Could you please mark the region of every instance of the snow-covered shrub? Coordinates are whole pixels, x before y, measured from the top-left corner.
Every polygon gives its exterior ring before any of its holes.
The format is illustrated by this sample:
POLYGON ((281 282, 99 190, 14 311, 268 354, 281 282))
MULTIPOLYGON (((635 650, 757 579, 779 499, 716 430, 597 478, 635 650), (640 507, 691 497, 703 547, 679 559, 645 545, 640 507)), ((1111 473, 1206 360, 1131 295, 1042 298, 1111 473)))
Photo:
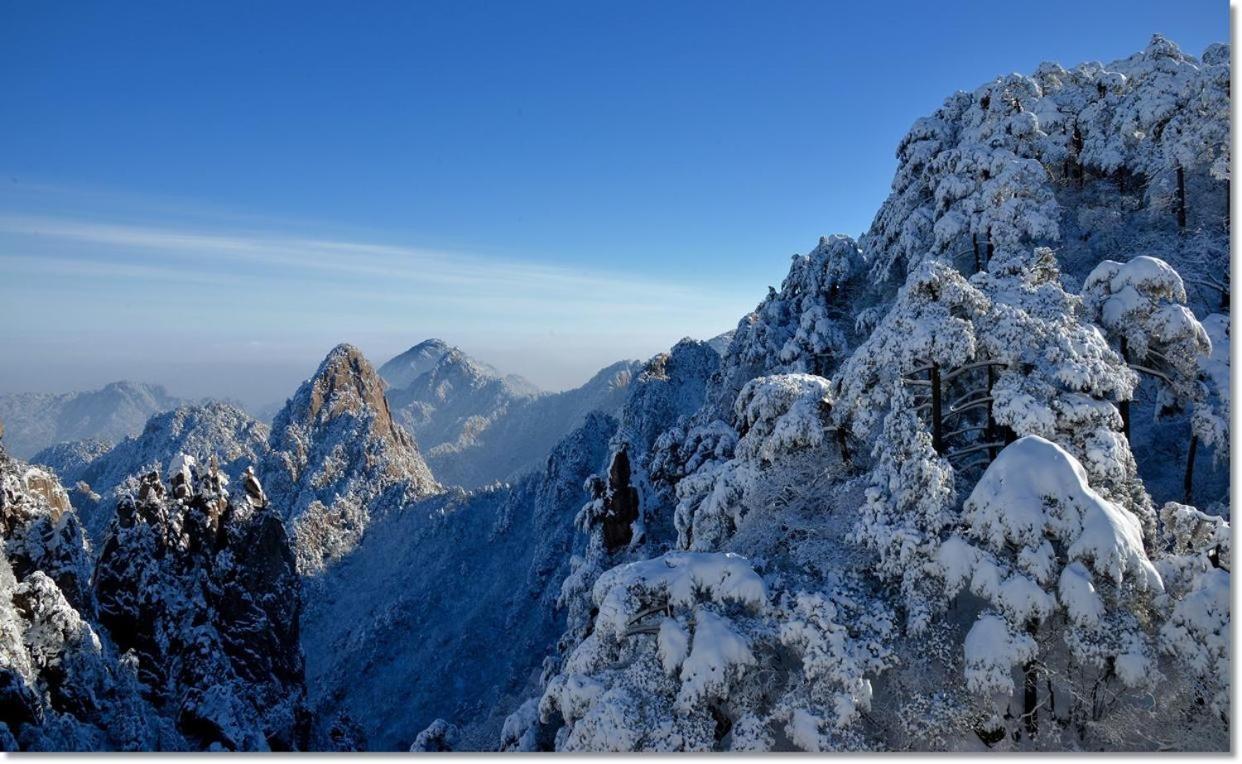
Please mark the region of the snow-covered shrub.
POLYGON ((848 236, 823 237, 817 247, 808 254, 795 256, 779 291, 772 289, 756 310, 742 319, 724 356, 712 394, 719 418, 725 418, 742 387, 754 377, 779 373, 805 373, 827 376, 840 362, 848 349, 853 332, 850 314, 852 298, 863 270, 863 260, 857 243, 848 236))
POLYGON ((557 749, 593 751, 769 750, 781 735, 803 751, 866 747, 867 741, 853 726, 872 700, 869 677, 884 667, 890 658, 882 643, 892 624, 883 608, 861 606, 849 597, 799 591, 772 592, 744 558, 728 553, 675 552, 614 568, 599 578, 592 596, 598 610, 593 631, 566 660, 561 672, 550 681, 539 708, 544 722, 559 718, 564 725, 557 736, 557 749))
POLYGON ((1229 524, 1219 517, 1207 515, 1189 506, 1170 502, 1160 512, 1169 553, 1156 562, 1169 590, 1171 610, 1160 630, 1161 648, 1174 657, 1196 680, 1197 700, 1207 703, 1210 709, 1223 720, 1228 720, 1231 671, 1230 638, 1231 533, 1229 524))

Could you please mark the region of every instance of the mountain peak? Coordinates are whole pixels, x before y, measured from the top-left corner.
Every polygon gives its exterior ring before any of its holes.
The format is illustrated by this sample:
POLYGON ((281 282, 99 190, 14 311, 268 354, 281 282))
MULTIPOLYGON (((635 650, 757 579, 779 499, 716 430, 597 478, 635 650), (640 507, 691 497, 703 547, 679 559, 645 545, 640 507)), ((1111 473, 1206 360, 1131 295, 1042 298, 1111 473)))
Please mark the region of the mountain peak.
POLYGON ((358 348, 343 342, 331 350, 320 365, 315 375, 308 383, 310 387, 309 406, 304 413, 311 420, 325 416, 329 419, 347 410, 357 412, 363 407, 369 407, 391 423, 383 393, 383 385, 378 374, 358 348))
POLYGON ((401 389, 406 387, 418 377, 430 370, 452 347, 442 340, 437 338, 429 338, 413 346, 383 364, 379 369, 380 376, 394 389, 401 389))
POLYGON ((273 422, 270 444, 273 450, 262 477, 275 506, 284 506, 293 525, 300 570, 319 571, 327 561, 346 553, 362 534, 373 510, 383 511, 439 490, 412 437, 393 420, 379 374, 356 347, 342 343, 329 352, 313 377, 304 382, 273 422))
POLYGON ((383 364, 379 369, 379 374, 392 390, 404 390, 410 387, 421 377, 435 372, 429 379, 422 382, 424 386, 434 386, 436 378, 450 378, 458 381, 469 380, 474 388, 493 380, 499 380, 512 396, 535 396, 541 393, 539 388, 521 376, 513 374, 506 374, 488 363, 479 360, 437 338, 431 338, 421 342, 383 364))

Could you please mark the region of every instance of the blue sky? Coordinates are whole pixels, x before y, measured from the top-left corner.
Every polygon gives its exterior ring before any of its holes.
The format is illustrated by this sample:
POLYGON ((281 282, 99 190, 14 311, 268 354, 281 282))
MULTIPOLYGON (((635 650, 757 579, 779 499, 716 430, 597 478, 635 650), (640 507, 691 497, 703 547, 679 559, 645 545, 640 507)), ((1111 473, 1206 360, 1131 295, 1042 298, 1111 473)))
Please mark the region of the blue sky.
POLYGON ((183 395, 226 395, 252 402, 281 398, 340 340, 358 343, 376 362, 428 336, 439 336, 550 389, 576 384, 613 359, 650 356, 685 335, 705 337, 731 328, 784 273, 791 253, 809 251, 821 234, 863 232, 888 190, 897 142, 912 123, 957 89, 971 89, 1001 72, 1030 71, 1043 59, 1070 64, 1128 56, 1158 30, 1192 53, 1229 36, 1226 2, 1056 2, 1037 3, 622 3, 386 2, 350 3, 5 3, 0 10, 0 256, 0 356, 0 389, 70 390, 124 377, 163 382, 183 395))

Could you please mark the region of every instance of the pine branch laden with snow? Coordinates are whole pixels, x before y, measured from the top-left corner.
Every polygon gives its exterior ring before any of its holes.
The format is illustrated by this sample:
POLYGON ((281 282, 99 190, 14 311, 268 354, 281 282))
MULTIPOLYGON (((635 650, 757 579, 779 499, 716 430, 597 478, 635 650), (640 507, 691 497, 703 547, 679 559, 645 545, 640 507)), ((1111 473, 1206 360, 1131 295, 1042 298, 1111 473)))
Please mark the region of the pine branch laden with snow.
POLYGON ((988 298, 951 267, 939 261, 926 262, 910 275, 884 319, 833 376, 834 422, 848 429, 853 437, 865 443, 873 443, 896 389, 907 378, 933 364, 949 370, 974 360, 978 351, 977 321, 989 307, 988 298))
POLYGON ((1100 263, 1088 277, 1083 287, 1084 302, 1089 315, 1120 343, 1128 362, 1136 369, 1160 381, 1170 397, 1170 405, 1184 405, 1199 397, 1198 381, 1200 358, 1211 355, 1211 342, 1205 329, 1186 306, 1186 293, 1182 279, 1172 267, 1158 258, 1140 255, 1124 264, 1109 260, 1100 263))
POLYGON ((1169 611, 1159 633, 1161 649, 1170 655, 1196 679, 1198 699, 1206 702, 1211 711, 1226 721, 1230 716, 1231 658, 1230 637, 1231 533, 1229 524, 1222 518, 1205 514, 1189 506, 1169 501, 1160 512, 1168 553, 1156 562, 1170 593, 1163 604, 1169 611))
POLYGON ((1230 427, 1231 405, 1230 372, 1231 363, 1230 316, 1218 313, 1207 316, 1202 323, 1211 345, 1211 352, 1198 358, 1198 374, 1199 386, 1192 416, 1192 425, 1195 435, 1206 445, 1214 448, 1217 460, 1224 460, 1230 451, 1230 427))
POLYGON ((915 634, 921 633, 942 607, 924 562, 930 559, 941 536, 952 522, 956 490, 951 465, 934 451, 929 434, 914 413, 908 393, 899 387, 893 397, 882 435, 875 441, 873 455, 876 461, 870 473, 864 503, 860 508, 853 539, 876 554, 876 574, 884 579, 897 582, 906 616, 906 629, 915 634))

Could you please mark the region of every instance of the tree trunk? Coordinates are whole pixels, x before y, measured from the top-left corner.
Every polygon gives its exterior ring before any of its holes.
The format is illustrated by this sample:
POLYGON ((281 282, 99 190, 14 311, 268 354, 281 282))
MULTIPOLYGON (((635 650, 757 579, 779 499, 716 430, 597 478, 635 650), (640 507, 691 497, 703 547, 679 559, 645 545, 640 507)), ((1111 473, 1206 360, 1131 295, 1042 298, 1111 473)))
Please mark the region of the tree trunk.
POLYGON ((1189 505, 1193 504, 1193 475, 1197 453, 1198 443, 1197 435, 1193 434, 1189 444, 1183 485, 1184 491, 1184 503, 1189 505))
POLYGON ((943 431, 940 369, 938 364, 932 364, 929 374, 931 383, 931 413, 933 437, 933 447, 937 453, 943 453, 943 431))
POLYGON ((986 262, 989 266, 994 253, 994 245, 990 228, 989 228, 987 232, 986 255, 986 262))
POLYGON ((972 245, 976 274, 982 270, 982 263, 980 257, 980 251, 977 239, 977 233, 972 233, 972 245))
MULTIPOLYGON (((989 403, 987 410, 987 419, 986 438, 988 443, 995 443, 997 434, 997 424, 994 417, 992 407, 989 403)), ((993 388, 995 381, 995 376, 994 367, 990 365, 986 367, 987 383, 987 396, 991 398, 993 394, 993 388)), ((994 461, 998 454, 996 446, 993 446, 988 449, 989 460, 994 461)))
POLYGON ((841 454, 842 460, 847 467, 853 466, 852 465, 845 428, 841 427, 836 430, 836 440, 841 454))
MULTIPOLYGON (((1130 438, 1130 401, 1127 399, 1119 401, 1118 406, 1123 425, 1123 432, 1128 442, 1130 438)), ((1123 337, 1120 341, 1120 353, 1125 363, 1129 365, 1128 354, 1128 346, 1126 341, 1123 337)))
POLYGON ((1177 199, 1177 216, 1179 229, 1184 229, 1186 226, 1186 201, 1185 188, 1184 169, 1179 165, 1176 170, 1177 186, 1176 201, 1177 199))
POLYGON ((1023 705, 1024 709, 1022 718, 1028 736, 1032 739, 1036 736, 1038 730, 1037 715, 1038 693, 1038 679, 1037 666, 1033 660, 1024 664, 1024 690, 1023 705))
POLYGON ((1072 144, 1074 160, 1079 189, 1083 188, 1085 177, 1085 169, 1082 164, 1081 155, 1084 144, 1084 140, 1081 132, 1079 126, 1075 123, 1072 139, 1072 144))

